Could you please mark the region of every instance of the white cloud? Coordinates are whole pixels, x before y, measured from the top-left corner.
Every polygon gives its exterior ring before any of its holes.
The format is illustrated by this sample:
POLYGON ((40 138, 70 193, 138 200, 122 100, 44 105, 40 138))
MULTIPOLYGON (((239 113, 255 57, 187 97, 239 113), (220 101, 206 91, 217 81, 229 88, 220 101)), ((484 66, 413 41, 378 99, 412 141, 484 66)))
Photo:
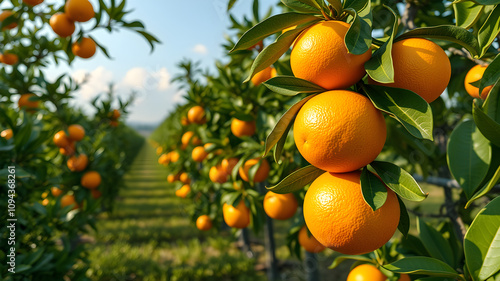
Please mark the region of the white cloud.
POLYGON ((109 85, 113 80, 113 73, 101 66, 90 72, 83 70, 77 70, 73 72, 71 76, 77 83, 81 83, 86 79, 85 83, 81 85, 80 89, 78 91, 81 97, 87 101, 93 98, 99 94, 105 92, 109 89, 109 85))
POLYGON ((208 54, 208 50, 206 46, 202 44, 198 44, 194 46, 192 50, 194 50, 192 51, 198 54, 204 55, 208 54))
POLYGON ((149 71, 144 68, 137 67, 129 70, 124 77, 121 82, 119 86, 121 88, 129 88, 138 91, 165 91, 169 89, 171 85, 170 82, 171 76, 165 67, 159 69, 155 71, 149 71))
POLYGON ((172 102, 176 103, 180 103, 186 100, 184 98, 185 91, 181 90, 182 91, 177 91, 172 97, 172 102))

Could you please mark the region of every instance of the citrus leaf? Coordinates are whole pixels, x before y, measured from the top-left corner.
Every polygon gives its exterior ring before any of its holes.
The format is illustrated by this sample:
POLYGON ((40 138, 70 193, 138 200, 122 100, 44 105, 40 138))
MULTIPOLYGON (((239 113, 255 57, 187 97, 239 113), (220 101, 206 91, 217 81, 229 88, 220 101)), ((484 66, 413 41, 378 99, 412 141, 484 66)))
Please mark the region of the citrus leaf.
POLYGON ((480 58, 485 54, 492 43, 499 34, 500 32, 500 5, 497 5, 491 12, 481 28, 480 29, 478 34, 478 38, 480 49, 480 58))
POLYGON ((472 0, 475 2, 481 5, 493 5, 500 4, 500 0, 472 0))
POLYGON ((229 0, 227 8, 227 11, 231 10, 231 9, 236 2, 236 0, 229 0))
POLYGON ((285 145, 288 134, 293 124, 293 122, 290 122, 277 143, 275 147, 274 153, 273 156, 276 163, 281 164, 280 157, 281 157, 284 146, 285 145))
POLYGON ((280 32, 284 29, 293 26, 301 24, 308 22, 315 22, 320 20, 319 18, 311 15, 290 12, 290 13, 279 14, 266 19, 254 26, 242 35, 242 36, 230 52, 233 52, 239 50, 245 50, 253 46, 258 43, 265 38, 275 33, 280 32))
POLYGON ((315 2, 310 5, 311 4, 305 3, 304 2, 306 1, 290 0, 281 0, 282 3, 286 6, 299 12, 309 13, 313 12, 314 13, 320 12, 320 8, 316 6, 319 6, 315 2))
POLYGON ((421 219, 417 216, 417 224, 419 236, 425 248, 432 257, 440 260, 445 262, 452 267, 457 267, 454 263, 454 255, 450 245, 446 239, 437 230, 426 223, 421 219))
POLYGON ((464 190, 466 197, 469 198, 473 195, 478 186, 482 181, 488 171, 489 164, 491 160, 491 147, 489 142, 479 131, 472 120, 466 120, 460 124, 455 128, 450 136, 447 146, 447 159, 450 172, 464 190))
POLYGON ((363 85, 364 90, 376 108, 389 114, 398 121, 414 136, 420 139, 424 139, 433 140, 433 119, 431 107, 423 98, 411 91, 403 89, 374 85, 363 85))
POLYGON ((349 53, 357 55, 361 55, 370 50, 371 46, 372 38, 371 34, 372 24, 371 1, 366 1, 366 5, 362 10, 358 11, 351 8, 344 9, 354 18, 345 36, 344 41, 349 53))
POLYGON ((400 220, 398 226, 398 230, 402 233, 404 237, 407 237, 410 227, 410 220, 408 212, 404 203, 398 195, 397 199, 398 198, 400 209, 400 220))
POLYGON ((468 269, 474 280, 485 280, 500 270, 500 197, 497 197, 485 206, 475 218, 465 236, 464 245, 465 258, 468 269))
POLYGON ((271 191, 276 193, 283 194, 290 193, 299 190, 303 188, 307 185, 311 183, 318 177, 326 172, 314 166, 309 165, 294 172, 288 176, 284 178, 281 182, 274 186, 266 188, 271 191))
POLYGON ((363 198, 367 204, 371 207, 373 211, 375 211, 380 208, 385 204, 387 197, 387 190, 384 184, 380 180, 380 179, 368 170, 365 166, 362 171, 360 179, 361 187, 363 198))
POLYGON ((309 81, 299 78, 292 76, 277 76, 266 81, 262 83, 268 88, 274 92, 287 96, 294 96, 298 94, 305 93, 314 93, 323 92, 327 91, 327 90, 309 81))
POLYGON ((456 279, 465 280, 463 277, 458 274, 455 270, 445 263, 439 260, 433 258, 427 257, 407 257, 397 261, 390 264, 385 265, 381 266, 390 271, 397 273, 414 274, 418 274, 443 277, 448 277, 456 279))
POLYGON ((494 120, 485 113, 477 106, 476 101, 473 104, 473 116, 477 127, 484 137, 496 146, 500 147, 500 124, 494 120))
POLYGON ((471 1, 463 1, 465 2, 453 3, 454 14, 455 13, 456 26, 462 27, 466 29, 470 28, 476 22, 484 8, 484 5, 479 5, 471 1))
POLYGON ((472 202, 485 195, 500 181, 500 166, 499 166, 491 179, 487 184, 483 186, 483 188, 478 191, 467 203, 465 207, 466 208, 468 208, 472 202))
POLYGON ((278 143, 280 139, 286 136, 287 127, 291 124, 294 119, 296 115, 304 104, 310 99, 316 95, 311 95, 296 103, 285 112, 280 119, 276 125, 266 139, 265 150, 263 157, 265 157, 270 150, 278 143))
POLYGON ((369 0, 345 0, 344 2, 343 0, 343 5, 344 9, 351 8, 357 11, 358 11, 364 8, 366 5, 368 1, 369 0))
POLYGON ((493 61, 489 64, 482 77, 480 81, 479 93, 482 93, 483 88, 493 84, 498 83, 499 80, 500 82, 500 54, 498 54, 493 61))
POLYGON ((327 268, 329 269, 333 269, 337 267, 338 265, 347 260, 351 260, 367 262, 373 262, 373 261, 370 257, 361 255, 343 255, 335 258, 331 265, 327 268))
POLYGON ((419 185, 411 175, 403 169, 396 165, 389 162, 377 161, 373 161, 370 165, 376 172, 381 178, 384 183, 392 190, 400 196, 405 199, 413 201, 420 201, 424 200, 428 196, 421 189, 419 185))
POLYGON ((465 29, 461 27, 449 25, 439 25, 441 26, 429 27, 425 27, 417 28, 402 34, 395 39, 395 42, 405 39, 410 38, 418 37, 425 38, 429 38, 443 40, 453 42, 458 44, 467 49, 473 57, 478 57, 479 44, 477 40, 472 33, 465 29))
POLYGON ((248 82, 255 74, 261 71, 271 65, 279 59, 290 47, 296 38, 302 31, 308 27, 307 25, 303 26, 302 26, 286 32, 279 36, 276 41, 269 45, 261 51, 252 64, 249 77, 243 82, 248 82))
POLYGON ((392 20, 392 24, 390 25, 389 34, 390 35, 386 42, 377 50, 373 53, 371 59, 365 63, 365 68, 369 76, 374 80, 381 83, 390 83, 394 82, 394 70, 392 56, 392 51, 393 39, 396 34, 398 25, 397 16, 395 12, 389 7, 384 5, 393 15, 392 20))

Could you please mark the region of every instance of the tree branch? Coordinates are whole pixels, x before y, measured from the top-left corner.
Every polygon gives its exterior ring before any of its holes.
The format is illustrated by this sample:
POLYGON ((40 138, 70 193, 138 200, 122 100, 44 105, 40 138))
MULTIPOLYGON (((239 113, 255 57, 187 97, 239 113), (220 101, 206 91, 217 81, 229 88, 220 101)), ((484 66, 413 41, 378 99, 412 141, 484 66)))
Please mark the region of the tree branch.
POLYGON ((475 62, 476 64, 484 66, 488 65, 488 63, 482 60, 478 59, 474 59, 470 54, 465 48, 459 49, 453 48, 455 47, 452 47, 448 48, 448 51, 455 55, 461 56, 466 58, 470 60, 475 62))
POLYGON ((406 30, 411 30, 416 28, 414 21, 418 11, 418 7, 412 3, 411 2, 407 2, 405 8, 405 10, 403 14, 401 19, 404 26, 406 30))

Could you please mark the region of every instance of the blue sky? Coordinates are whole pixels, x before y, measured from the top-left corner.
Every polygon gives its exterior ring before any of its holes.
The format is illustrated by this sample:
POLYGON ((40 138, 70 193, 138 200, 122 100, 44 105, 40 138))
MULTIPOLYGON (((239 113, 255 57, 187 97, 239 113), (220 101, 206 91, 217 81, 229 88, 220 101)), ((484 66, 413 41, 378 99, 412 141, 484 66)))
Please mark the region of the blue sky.
MULTIPOLYGON (((101 31, 90 34, 100 43, 106 46, 113 59, 109 60, 103 54, 98 52, 93 58, 87 60, 79 59, 69 68, 63 65, 50 67, 48 71, 48 77, 56 77, 64 72, 70 73, 78 82, 86 73, 90 74, 90 78, 80 91, 75 94, 78 106, 88 107, 88 100, 106 89, 109 82, 115 82, 118 94, 126 96, 133 90, 139 91, 139 98, 132 108, 128 118, 129 122, 154 123, 159 122, 165 118, 176 102, 182 101, 181 94, 174 85, 169 84, 169 80, 180 71, 175 65, 184 58, 188 58, 201 61, 203 68, 213 67, 215 60, 223 57, 224 51, 220 46, 224 41, 224 34, 228 34, 229 18, 225 10, 228 0, 205 0, 183 1, 159 0, 127 0, 127 8, 135 10, 127 16, 129 20, 140 19, 146 26, 147 30, 154 34, 162 43, 151 54, 148 43, 141 37, 129 31, 123 31, 111 34, 101 31)), ((245 14, 250 16, 252 1, 248 0, 239 0, 231 11, 238 19, 245 14)), ((262 14, 278 0, 260 0, 262 14)), ((91 0, 95 7, 97 1, 91 0)))

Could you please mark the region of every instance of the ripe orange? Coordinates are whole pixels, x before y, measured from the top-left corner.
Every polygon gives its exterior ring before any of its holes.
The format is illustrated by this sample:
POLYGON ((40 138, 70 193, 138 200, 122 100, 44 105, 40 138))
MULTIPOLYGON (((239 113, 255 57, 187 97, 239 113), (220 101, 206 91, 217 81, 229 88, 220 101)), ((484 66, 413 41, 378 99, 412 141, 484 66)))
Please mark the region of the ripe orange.
POLYGON ((303 226, 299 232, 298 239, 300 245, 307 251, 311 253, 317 253, 321 252, 326 248, 320 243, 319 243, 313 235, 309 236, 308 235, 306 226, 303 226))
POLYGON ((249 172, 250 168, 257 164, 261 161, 261 165, 260 166, 257 170, 255 175, 253 179, 254 182, 262 182, 266 180, 269 174, 270 170, 270 166, 267 160, 266 159, 254 158, 255 159, 250 159, 245 162, 239 169, 239 174, 243 180, 248 182, 249 180, 249 172))
POLYGON ((43 3, 44 0, 23 0, 24 3, 31 6, 35 6, 40 4, 43 3))
POLYGON ((184 185, 179 189, 176 191, 176 196, 177 196, 181 198, 186 198, 188 194, 189 194, 191 190, 190 186, 186 184, 187 185, 184 185))
POLYGON ((119 123, 119 122, 115 120, 111 120, 110 122, 110 126, 113 127, 118 127, 119 123))
POLYGON ((73 124, 68 127, 68 132, 69 134, 68 139, 72 141, 81 141, 85 136, 85 130, 82 126, 77 124, 73 124))
POLYGON ((223 209, 223 216, 225 221, 228 226, 235 228, 246 228, 250 223, 250 211, 245 204, 243 198, 236 207, 235 207, 224 202, 223 209))
POLYGON ((121 117, 121 114, 119 110, 115 109, 112 111, 112 115, 111 118, 115 120, 121 117))
POLYGON ((284 194, 278 194, 271 191, 268 191, 265 196, 264 200, 263 205, 265 211, 268 216, 274 219, 281 220, 286 220, 294 216, 297 210, 298 206, 297 201, 295 197, 292 193, 284 194))
POLYGON ((188 113, 187 117, 190 123, 195 123, 200 125, 206 123, 205 112, 204 108, 200 106, 193 106, 188 112, 188 113))
POLYGON ((323 21, 303 31, 296 39, 292 50, 290 60, 292 71, 296 77, 310 81, 328 90, 348 88, 363 78, 365 71, 364 65, 371 57, 371 50, 366 51, 364 54, 358 55, 349 53, 344 43, 344 38, 350 26, 350 25, 344 22, 336 21, 323 21))
POLYGON ((180 181, 184 184, 190 184, 191 182, 191 181, 188 174, 186 172, 182 172, 184 173, 181 173, 179 177, 180 181))
POLYGON ((338 173, 353 171, 365 166, 374 160, 382 150, 386 139, 386 126, 384 118, 381 112, 375 108, 369 99, 362 95, 354 92, 343 90, 333 90, 318 95, 306 102, 297 115, 294 124, 294 137, 296 146, 303 157, 311 164, 326 171, 338 173))
POLYGON ((451 65, 447 55, 440 46, 426 39, 418 38, 409 38, 394 43, 392 50, 392 54, 394 69, 394 82, 385 84, 379 83, 369 79, 370 83, 374 84, 411 90, 419 95, 429 103, 437 99, 445 90, 451 78, 451 65))
POLYGON ((43 202, 41 203, 43 206, 47 206, 50 202, 47 198, 41 201, 43 202))
POLYGON ((239 161, 239 159, 237 158, 231 158, 227 159, 224 159, 221 163, 221 167, 223 171, 227 174, 231 174, 234 168, 237 164, 239 161))
POLYGON ((179 180, 179 175, 177 174, 173 175, 175 174, 170 174, 169 176, 168 174, 167 181, 170 183, 172 183, 178 180, 179 180))
POLYGON ((78 156, 73 156, 67 161, 67 165, 70 170, 74 172, 80 172, 86 169, 87 166, 89 161, 87 155, 83 154, 81 154, 77 157, 78 156))
POLYGON ((276 76, 277 73, 275 68, 269 67, 268 67, 257 73, 252 77, 251 81, 255 87, 266 81, 276 76))
POLYGON ((60 147, 59 150, 60 153, 66 156, 70 156, 74 154, 75 152, 75 142, 70 142, 69 145, 68 145, 64 147, 60 147))
POLYGON ((72 46, 72 53, 76 56, 86 59, 90 58, 91 57, 95 54, 96 50, 96 44, 93 39, 85 37, 78 41, 74 42, 72 46))
POLYGON ((18 63, 19 59, 17 55, 11 53, 5 52, 2 54, 0 54, 0 62, 9 65, 14 65, 18 63))
POLYGON ((190 143, 191 139, 194 135, 194 132, 190 131, 188 131, 184 133, 181 138, 181 143, 186 146, 190 143))
POLYGON ((3 130, 0 134, 0 137, 5 138, 7 140, 11 139, 13 137, 13 133, 12 129, 7 129, 3 130))
POLYGON ((231 131, 236 137, 251 136, 255 134, 256 130, 256 122, 254 121, 244 121, 234 118, 233 119, 231 123, 231 131))
POLYGON ((379 269, 374 266, 370 264, 361 264, 363 265, 356 266, 349 274, 346 281, 386 281, 388 277, 384 275, 379 269))
POLYGON ((54 135, 53 140, 54 144, 59 147, 62 148, 66 148, 70 146, 71 146, 71 142, 68 137, 65 131, 63 130, 61 130, 54 135))
POLYGON ((361 171, 355 171, 350 173, 336 174, 326 172, 316 179, 309 188, 305 196, 303 208, 305 221, 310 231, 319 242, 325 246, 344 254, 355 255, 371 252, 381 247, 392 237, 398 226, 400 215, 399 203, 396 194, 391 190, 387 188, 387 200, 383 206, 374 212, 368 204, 364 201, 360 186, 361 171))
POLYGON ((493 86, 493 85, 488 86, 484 88, 480 96, 479 93, 479 88, 472 85, 469 83, 477 81, 481 79, 487 67, 487 66, 476 65, 469 70, 465 78, 464 82, 465 88, 467 92, 471 97, 476 98, 486 99, 487 96, 493 86))
MULTIPOLYGON (((0 13, 0 22, 2 22, 8 18, 9 17, 14 15, 13 11, 7 10, 0 13)), ((17 22, 13 22, 9 24, 8 25, 3 27, 2 30, 11 29, 16 28, 18 26, 17 22)))
POLYGON ((208 154, 203 146, 197 146, 199 147, 195 147, 192 152, 192 159, 196 162, 202 162, 208 155, 208 154))
POLYGON ((157 147, 156 150, 156 154, 159 155, 163 152, 163 147, 157 147))
POLYGON ((92 188, 91 193, 92 198, 97 199, 101 197, 102 195, 102 194, 99 190, 95 189, 93 189, 92 188))
POLYGON ((81 185, 86 188, 90 189, 94 189, 98 187, 101 183, 101 177, 99 173, 95 171, 88 171, 82 176, 81 181, 81 185))
POLYGON ((177 151, 173 151, 171 152, 170 153, 170 161, 173 163, 177 162, 179 160, 180 156, 180 155, 177 151))
POLYGON ((67 195, 69 194, 65 195, 61 198, 61 206, 64 207, 72 205, 74 205, 73 209, 77 209, 78 208, 78 204, 77 204, 74 196, 72 195, 67 195))
POLYGON ((162 154, 158 159, 158 163, 162 165, 166 165, 170 162, 171 154, 169 153, 164 154, 166 153, 162 154))
POLYGON ((190 124, 189 119, 188 121, 187 117, 182 117, 181 120, 181 124, 184 126, 186 126, 190 124))
POLYGON ((39 107, 40 101, 38 100, 32 100, 37 97, 37 96, 31 93, 26 93, 28 94, 22 94, 18 101, 18 106, 20 109, 24 109, 29 112, 31 112, 35 109, 39 107))
POLYGON ((198 136, 192 136, 194 137, 190 140, 192 140, 192 144, 195 145, 201 145, 202 141, 201 140, 198 136))
POLYGON ((212 182, 217 183, 225 183, 227 180, 228 175, 225 172, 222 168, 221 165, 216 165, 218 166, 212 166, 209 171, 209 177, 212 182))
POLYGON ((56 187, 52 187, 51 189, 51 193, 54 197, 58 197, 62 195, 63 191, 60 188, 56 187))
POLYGON ((75 23, 64 13, 55 13, 50 19, 50 25, 54 32, 61 37, 66 37, 70 36, 74 33, 75 29, 75 23))
POLYGON ((211 229, 212 227, 212 221, 208 215, 202 215, 197 218, 196 223, 197 228, 202 231, 207 231, 211 229))
POLYGON ((95 13, 92 4, 87 0, 67 0, 65 6, 65 13, 67 13, 69 18, 73 20, 73 21, 84 22, 88 21, 94 17, 95 13))

